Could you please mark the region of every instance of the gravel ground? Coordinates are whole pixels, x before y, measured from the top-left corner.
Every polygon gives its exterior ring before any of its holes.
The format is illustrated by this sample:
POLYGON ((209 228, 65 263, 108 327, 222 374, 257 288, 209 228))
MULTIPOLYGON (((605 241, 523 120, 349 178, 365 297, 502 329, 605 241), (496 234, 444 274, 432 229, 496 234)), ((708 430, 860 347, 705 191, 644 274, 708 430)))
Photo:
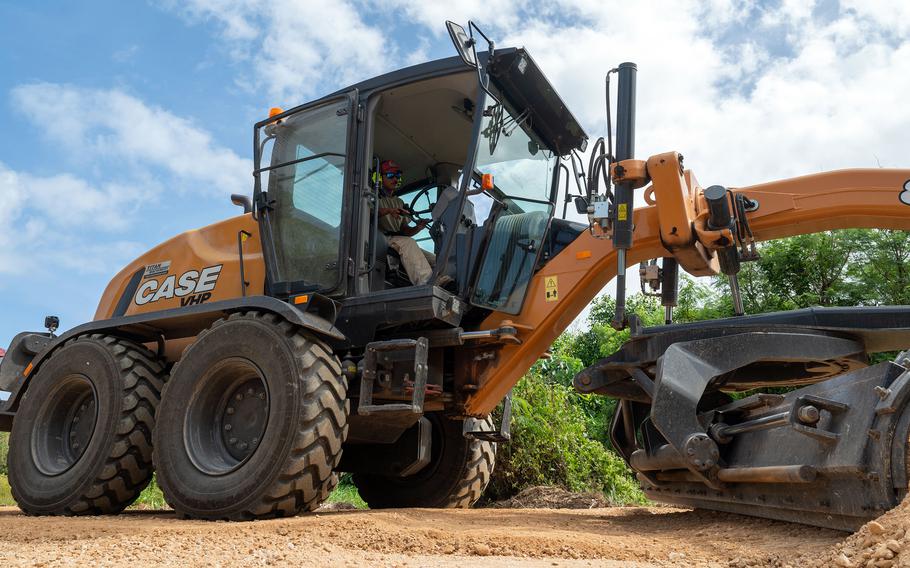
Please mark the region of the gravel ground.
POLYGON ((623 507, 571 510, 523 509, 324 511, 289 519, 241 523, 178 520, 171 512, 132 511, 113 517, 60 518, 23 516, 16 508, 0 508, 0 565, 21 566, 285 566, 399 566, 403 567, 542 566, 802 566, 810 559, 828 558, 846 535, 833 531, 720 513, 657 507, 623 507))

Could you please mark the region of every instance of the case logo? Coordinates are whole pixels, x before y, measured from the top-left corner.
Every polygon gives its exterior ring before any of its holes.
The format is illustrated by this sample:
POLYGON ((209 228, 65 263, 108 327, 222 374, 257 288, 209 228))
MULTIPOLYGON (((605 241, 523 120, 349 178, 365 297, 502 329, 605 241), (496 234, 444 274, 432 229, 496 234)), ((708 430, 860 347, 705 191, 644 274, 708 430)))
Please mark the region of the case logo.
POLYGON ((903 184, 903 189, 899 197, 901 202, 907 205, 910 205, 910 180, 908 180, 903 184))
MULTIPOLYGON (((181 306, 187 306, 201 304, 210 299, 222 269, 223 265, 209 266, 200 271, 194 270, 188 270, 179 276, 175 275, 168 276, 160 282, 156 279, 148 279, 138 288, 134 300, 137 305, 143 305, 164 299, 181 298, 181 306)), ((150 268, 162 275, 160 265, 151 265, 145 269, 147 276, 150 268)))

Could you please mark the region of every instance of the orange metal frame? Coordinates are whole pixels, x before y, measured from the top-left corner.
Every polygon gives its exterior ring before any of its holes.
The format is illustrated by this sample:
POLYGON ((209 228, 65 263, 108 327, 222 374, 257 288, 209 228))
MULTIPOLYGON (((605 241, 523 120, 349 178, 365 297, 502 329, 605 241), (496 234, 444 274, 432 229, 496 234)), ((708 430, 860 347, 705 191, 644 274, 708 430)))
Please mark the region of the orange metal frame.
MULTIPOLYGON (((526 371, 617 273, 616 252, 609 241, 584 233, 549 262, 530 282, 526 301, 521 313, 515 316, 494 312, 479 327, 487 330, 510 324, 517 329, 521 344, 504 346, 489 366, 475 379, 480 387, 466 402, 466 414, 480 416, 490 413, 526 371), (545 282, 557 276, 558 299, 547 301, 545 282)), ((731 189, 759 202, 759 209, 746 215, 756 242, 834 229, 855 228, 910 229, 910 207, 899 199, 910 176, 910 170, 856 169, 829 172, 751 186, 731 189)), ((718 241, 730 233, 707 229, 707 207, 701 189, 691 171, 683 170, 677 152, 652 156, 647 162, 631 160, 623 163, 626 177, 635 176, 639 186, 652 182, 644 192, 653 205, 637 209, 634 215, 634 244, 627 254, 628 267, 656 257, 675 256, 686 271, 695 275, 718 274, 717 262, 712 249, 718 248, 718 241)))

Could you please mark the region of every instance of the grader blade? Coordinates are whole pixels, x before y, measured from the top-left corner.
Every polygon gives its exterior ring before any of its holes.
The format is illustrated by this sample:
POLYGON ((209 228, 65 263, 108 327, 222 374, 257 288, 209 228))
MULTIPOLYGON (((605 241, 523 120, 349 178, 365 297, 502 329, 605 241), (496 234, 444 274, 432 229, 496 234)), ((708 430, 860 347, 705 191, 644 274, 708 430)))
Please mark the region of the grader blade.
POLYGON ((885 351, 908 343, 910 308, 883 308, 810 310, 650 329, 629 342, 619 352, 578 374, 575 388, 622 398, 611 428, 613 443, 636 473, 645 494, 656 501, 803 523, 841 530, 853 530, 898 504, 908 490, 908 438, 910 434, 910 358, 903 354, 892 360, 867 367, 867 350, 885 351), (749 391, 761 386, 799 387, 788 392, 760 392, 734 401, 727 393, 749 391))

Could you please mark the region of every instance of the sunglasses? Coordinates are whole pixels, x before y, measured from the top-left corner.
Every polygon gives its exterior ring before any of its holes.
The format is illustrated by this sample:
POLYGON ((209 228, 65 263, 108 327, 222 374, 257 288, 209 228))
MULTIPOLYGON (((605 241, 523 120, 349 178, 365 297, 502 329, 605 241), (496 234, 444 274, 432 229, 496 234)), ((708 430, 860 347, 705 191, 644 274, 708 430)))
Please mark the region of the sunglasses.
POLYGON ((384 174, 387 179, 393 179, 397 178, 400 179, 402 176, 402 172, 387 172, 384 174))

